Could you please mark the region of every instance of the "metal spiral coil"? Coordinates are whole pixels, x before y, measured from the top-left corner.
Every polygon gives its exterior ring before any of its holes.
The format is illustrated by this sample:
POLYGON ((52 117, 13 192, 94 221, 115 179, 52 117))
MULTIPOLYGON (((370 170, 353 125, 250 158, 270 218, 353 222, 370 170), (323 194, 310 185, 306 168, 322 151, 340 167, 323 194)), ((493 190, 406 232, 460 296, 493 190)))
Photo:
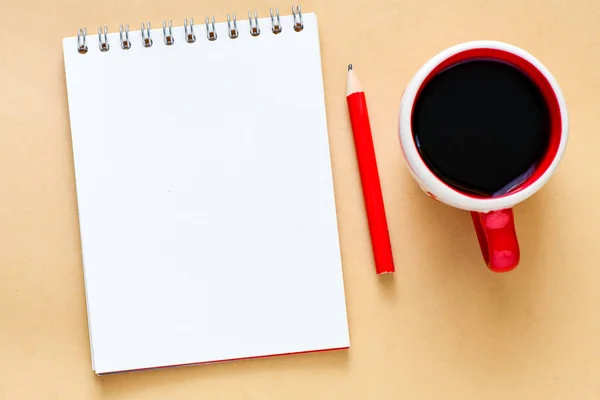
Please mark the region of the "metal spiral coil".
POLYGON ((151 39, 151 35, 150 31, 151 29, 151 25, 149 21, 147 23, 147 28, 145 31, 145 27, 143 22, 141 25, 142 45, 147 48, 151 47, 153 44, 153 40, 151 39))
POLYGON ((303 23, 301 10, 300 5, 296 5, 298 6, 292 6, 292 12, 294 20, 294 25, 293 29, 297 32, 298 32, 302 31, 304 27, 303 23))
POLYGON ((273 14, 273 9, 270 9, 270 14, 272 25, 272 31, 274 34, 278 34, 282 31, 280 19, 279 10, 277 7, 276 12, 276 21, 275 23, 275 18, 273 14))
POLYGON ((108 29, 105 25, 103 31, 101 27, 98 28, 99 46, 99 48, 101 52, 105 52, 109 50, 110 48, 107 37, 108 33, 108 29))
MULTIPOLYGON (((175 36, 173 32, 173 25, 171 20, 163 20, 162 25, 164 43, 167 47, 175 44, 175 36)), ((130 50, 133 44, 130 39, 129 35, 130 31, 128 23, 125 25, 119 25, 119 33, 120 47, 124 50, 130 50)), ((187 43, 196 43, 196 35, 194 29, 194 20, 190 17, 188 25, 188 19, 184 19, 183 30, 184 38, 187 43)), ((280 34, 283 28, 278 7, 274 10, 270 8, 271 32, 276 35, 280 34)), ((141 30, 142 46, 146 48, 152 47, 154 43, 151 34, 151 22, 141 23, 141 30)), ((240 33, 237 24, 236 13, 231 14, 227 14, 227 25, 228 35, 230 39, 235 39, 239 37, 240 33)), ((110 49, 108 38, 108 28, 104 26, 98 28, 98 47, 101 52, 108 52, 110 49)), ((87 28, 78 29, 77 38, 77 51, 81 54, 87 54, 89 50, 87 44, 87 28)), ((299 5, 294 5, 292 8, 293 26, 292 27, 295 32, 301 32, 304 28, 301 9, 299 5)), ((249 31, 251 36, 255 37, 261 34, 257 11, 252 12, 248 11, 249 31)), ((206 34, 208 41, 217 41, 217 33, 215 17, 205 17, 206 34)))
POLYGON ((86 42, 87 31, 86 28, 82 28, 84 29, 79 29, 77 36, 77 49, 80 54, 84 54, 87 53, 88 49, 86 42))
POLYGON ((172 32, 173 25, 171 20, 167 21, 163 21, 162 24, 164 40, 165 45, 169 46, 174 44, 175 40, 173 35, 172 32))
POLYGON ((248 14, 250 29, 250 34, 253 36, 259 36, 260 34, 260 28, 258 22, 258 18, 257 11, 254 11, 254 24, 252 21, 252 16, 250 11, 249 10, 248 14))
POLYGON ((129 25, 127 24, 123 30, 123 25, 120 25, 120 37, 121 45, 122 49, 127 50, 131 48, 131 43, 129 39, 129 25))
POLYGON ((229 36, 231 39, 235 39, 239 36, 239 32, 237 26, 237 22, 236 15, 234 12, 233 17, 233 27, 232 29, 232 24, 230 16, 230 14, 227 14, 227 19, 229 36))
POLYGON ((193 18, 190 18, 190 24, 188 27, 188 23, 187 19, 184 19, 184 32, 186 40, 189 43, 194 43, 196 39, 193 26, 194 24, 193 18))
POLYGON ((212 18, 210 25, 209 23, 209 19, 210 18, 206 17, 205 22, 206 26, 207 38, 210 41, 214 41, 217 39, 217 35, 215 25, 215 18, 213 15, 212 18))

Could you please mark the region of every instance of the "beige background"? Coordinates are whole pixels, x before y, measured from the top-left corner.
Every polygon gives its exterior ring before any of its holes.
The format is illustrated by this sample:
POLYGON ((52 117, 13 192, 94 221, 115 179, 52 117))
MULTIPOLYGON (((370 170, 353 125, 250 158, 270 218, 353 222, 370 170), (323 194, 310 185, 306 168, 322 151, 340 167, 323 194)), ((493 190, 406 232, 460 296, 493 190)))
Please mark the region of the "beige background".
POLYGON ((600 78, 600 3, 596 1, 530 0, 472 0, 304 1, 302 6, 319 15, 327 106, 351 334, 350 351, 302 355, 98 377, 91 371, 61 39, 85 26, 93 33, 101 23, 116 31, 120 22, 135 26, 148 19, 157 27, 166 17, 181 25, 184 17, 194 16, 199 21, 212 12, 221 22, 229 11, 243 16, 250 6, 266 16, 270 7, 278 6, 288 15, 291 3, 286 0, 168 0, 54 0, 0 0, 0 399, 207 399, 211 398, 298 399, 600 399, 600 251, 599 235, 600 157, 600 78), (566 155, 553 180, 535 196, 515 209, 523 261, 516 271, 503 275, 489 273, 482 262, 468 213, 454 210, 425 197, 411 180, 401 158, 396 136, 397 107, 402 89, 419 66, 444 47, 474 39, 498 39, 524 47, 543 61, 557 77, 567 98, 571 120, 571 136, 566 155), (383 278, 375 276, 345 98, 346 63, 353 62, 367 92, 398 273, 383 278))

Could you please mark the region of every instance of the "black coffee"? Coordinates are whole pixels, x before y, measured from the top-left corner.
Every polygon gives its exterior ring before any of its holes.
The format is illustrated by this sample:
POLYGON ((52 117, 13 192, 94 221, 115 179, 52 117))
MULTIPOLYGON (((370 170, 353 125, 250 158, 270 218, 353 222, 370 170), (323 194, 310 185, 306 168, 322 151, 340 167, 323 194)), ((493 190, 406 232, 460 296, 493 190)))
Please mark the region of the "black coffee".
POLYGON ((523 73, 515 67, 497 61, 475 60, 453 66, 441 72, 427 83, 416 101, 412 118, 412 127, 415 140, 422 157, 431 170, 448 184, 462 191, 488 196, 505 194, 528 178, 532 174, 548 147, 550 135, 550 117, 547 105, 539 88, 523 73))

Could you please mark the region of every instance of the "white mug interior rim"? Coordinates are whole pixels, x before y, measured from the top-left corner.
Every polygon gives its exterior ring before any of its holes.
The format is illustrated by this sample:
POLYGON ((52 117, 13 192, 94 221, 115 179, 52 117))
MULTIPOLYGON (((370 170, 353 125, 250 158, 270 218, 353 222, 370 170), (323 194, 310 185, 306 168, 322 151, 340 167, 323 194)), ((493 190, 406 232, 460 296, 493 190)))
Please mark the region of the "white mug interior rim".
POLYGON ((484 212, 512 207, 528 198, 540 189, 549 179, 556 169, 561 160, 565 150, 568 136, 568 118, 565 99, 555 78, 545 66, 535 57, 519 47, 498 41, 473 41, 453 46, 439 53, 422 66, 411 80, 405 90, 401 101, 399 117, 399 135, 405 159, 411 172, 423 189, 439 200, 451 206, 466 210, 484 212), (527 61, 537 68, 546 78, 553 90, 559 105, 561 121, 561 129, 559 146, 555 156, 547 170, 535 181, 525 188, 512 194, 495 198, 475 198, 462 193, 449 186, 434 174, 430 170, 421 157, 414 141, 411 123, 413 106, 418 92, 425 80, 433 70, 451 56, 464 51, 479 48, 496 49, 511 53, 527 61))

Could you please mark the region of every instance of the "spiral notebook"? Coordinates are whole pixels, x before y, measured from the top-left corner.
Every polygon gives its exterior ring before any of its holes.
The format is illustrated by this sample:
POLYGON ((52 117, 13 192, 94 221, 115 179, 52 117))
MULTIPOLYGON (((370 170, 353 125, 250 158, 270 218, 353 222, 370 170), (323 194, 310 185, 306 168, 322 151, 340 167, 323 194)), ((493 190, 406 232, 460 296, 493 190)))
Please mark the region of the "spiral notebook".
POLYGON ((324 98, 317 16, 294 9, 293 15, 243 19, 228 16, 229 22, 188 23, 177 26, 165 21, 158 30, 146 23, 136 32, 123 25, 116 33, 101 28, 98 34, 80 30, 78 36, 63 40, 89 328, 93 369, 97 374, 295 353, 349 348, 349 341, 324 98))

